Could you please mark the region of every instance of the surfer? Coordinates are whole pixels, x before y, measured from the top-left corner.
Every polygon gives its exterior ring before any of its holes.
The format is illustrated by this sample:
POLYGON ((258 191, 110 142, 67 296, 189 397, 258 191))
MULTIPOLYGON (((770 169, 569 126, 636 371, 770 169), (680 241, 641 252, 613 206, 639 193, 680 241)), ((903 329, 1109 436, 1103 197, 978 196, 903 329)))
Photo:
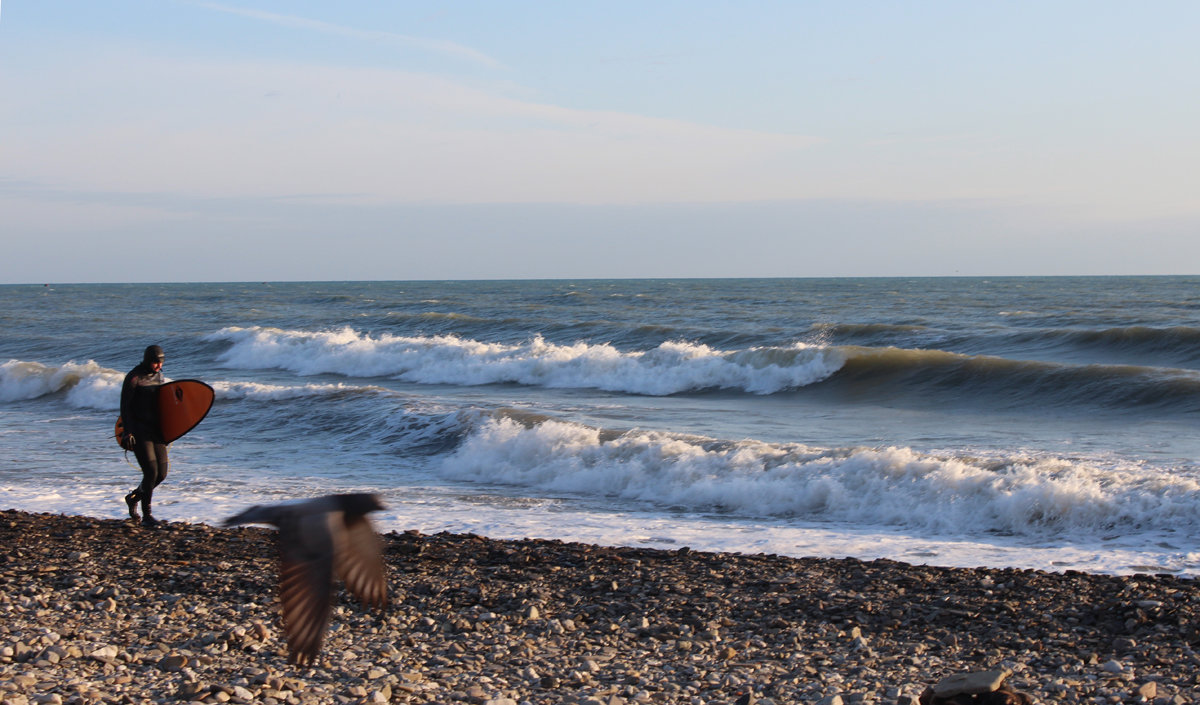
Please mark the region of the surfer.
POLYGON ((136 521, 140 520, 143 526, 153 527, 159 523, 151 514, 151 503, 154 488, 164 480, 168 471, 168 446, 163 442, 159 424, 155 388, 164 382, 162 370, 165 357, 162 347, 150 344, 145 350, 142 361, 126 375, 122 387, 120 409, 125 432, 121 439, 121 447, 133 451, 143 474, 140 485, 124 497, 130 518, 136 521), (140 502, 141 516, 137 510, 140 502))

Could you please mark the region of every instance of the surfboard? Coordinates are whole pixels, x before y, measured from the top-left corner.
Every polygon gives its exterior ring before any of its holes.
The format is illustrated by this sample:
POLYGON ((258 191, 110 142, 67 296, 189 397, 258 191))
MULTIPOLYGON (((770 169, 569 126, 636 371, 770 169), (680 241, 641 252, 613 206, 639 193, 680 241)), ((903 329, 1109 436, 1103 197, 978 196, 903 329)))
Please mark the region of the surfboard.
POLYGON ((158 390, 158 398, 161 432, 165 443, 169 443, 186 434, 202 421, 210 410, 216 394, 212 387, 205 383, 197 380, 178 380, 161 385, 158 390))
MULTIPOLYGON (((170 443, 186 434, 203 420, 211 408, 215 395, 213 388, 206 383, 196 380, 177 380, 158 386, 156 392, 161 434, 165 443, 170 443)), ((118 446, 124 431, 123 420, 119 416, 114 430, 118 446)))

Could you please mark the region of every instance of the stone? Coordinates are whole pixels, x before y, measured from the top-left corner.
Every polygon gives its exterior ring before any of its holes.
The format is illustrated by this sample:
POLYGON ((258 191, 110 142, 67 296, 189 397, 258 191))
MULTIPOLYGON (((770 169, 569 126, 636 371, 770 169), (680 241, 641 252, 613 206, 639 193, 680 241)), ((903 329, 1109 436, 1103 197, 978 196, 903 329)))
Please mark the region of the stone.
POLYGON ((251 623, 251 633, 260 641, 265 641, 269 639, 271 635, 270 631, 262 621, 255 621, 251 623))
POLYGON ((165 656, 158 661, 158 667, 162 670, 168 672, 178 672, 190 664, 186 656, 176 654, 165 656))
POLYGON ((1006 678, 1012 674, 1006 669, 997 669, 988 671, 957 674, 944 678, 933 686, 933 695, 937 698, 948 698, 962 694, 977 694, 994 692, 1000 688, 1006 678))
POLYGON ((473 700, 482 701, 487 699, 487 692, 481 685, 470 685, 466 690, 466 695, 473 700))
POLYGON ((117 647, 110 645, 106 645, 92 651, 89 655, 90 658, 100 661, 115 659, 119 653, 119 651, 117 647))

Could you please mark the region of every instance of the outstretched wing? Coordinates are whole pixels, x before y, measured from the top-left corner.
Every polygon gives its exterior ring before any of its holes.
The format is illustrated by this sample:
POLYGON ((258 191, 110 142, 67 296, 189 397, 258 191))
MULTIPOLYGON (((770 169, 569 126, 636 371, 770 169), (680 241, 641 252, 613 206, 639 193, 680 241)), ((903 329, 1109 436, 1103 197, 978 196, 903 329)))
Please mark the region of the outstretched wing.
POLYGON ((280 594, 285 634, 288 642, 290 662, 303 664, 311 661, 321 648, 331 610, 331 589, 334 560, 334 542, 329 522, 335 516, 324 513, 314 513, 298 517, 293 525, 281 526, 279 538, 281 557, 280 594))
POLYGON ((343 539, 338 547, 336 558, 336 570, 350 591, 369 607, 384 607, 387 597, 387 587, 380 540, 371 523, 365 516, 352 514, 339 517, 344 523, 343 539))

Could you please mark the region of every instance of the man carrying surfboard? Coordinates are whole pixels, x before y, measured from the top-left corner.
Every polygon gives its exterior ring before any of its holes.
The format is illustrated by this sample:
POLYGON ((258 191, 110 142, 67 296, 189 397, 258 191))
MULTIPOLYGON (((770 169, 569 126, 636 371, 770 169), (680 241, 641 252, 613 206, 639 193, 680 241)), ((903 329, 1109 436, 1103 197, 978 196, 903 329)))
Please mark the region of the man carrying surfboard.
POLYGON ((136 521, 140 520, 143 526, 153 527, 159 523, 151 514, 151 503, 154 488, 164 480, 168 471, 168 452, 160 428, 157 398, 157 389, 164 381, 162 370, 165 357, 162 347, 150 344, 145 350, 142 361, 125 376, 122 389, 120 409, 124 432, 120 440, 121 447, 133 451, 143 474, 140 485, 124 497, 130 518, 136 521), (137 510, 140 502, 141 516, 137 510))
POLYGON ((163 370, 164 353, 159 345, 151 345, 145 349, 142 362, 125 376, 121 396, 121 414, 114 429, 117 442, 127 451, 133 451, 143 474, 140 485, 124 497, 130 518, 151 528, 160 523, 151 515, 151 502, 154 489, 165 479, 168 469, 168 445, 190 431, 205 418, 215 398, 214 388, 198 380, 177 380, 164 383, 163 370))

